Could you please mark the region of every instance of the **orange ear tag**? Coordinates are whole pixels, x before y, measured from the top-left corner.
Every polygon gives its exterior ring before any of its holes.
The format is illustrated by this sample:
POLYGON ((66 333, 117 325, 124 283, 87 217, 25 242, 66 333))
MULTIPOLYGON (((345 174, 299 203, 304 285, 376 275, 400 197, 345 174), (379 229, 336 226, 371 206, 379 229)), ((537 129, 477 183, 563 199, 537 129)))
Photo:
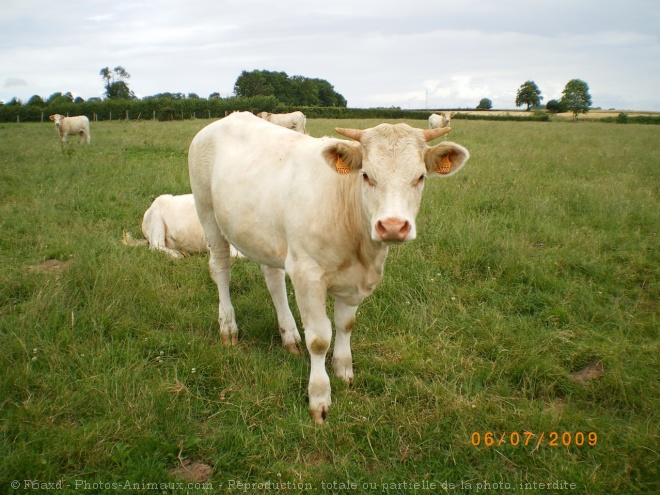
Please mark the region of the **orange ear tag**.
POLYGON ((349 167, 345 164, 342 159, 338 155, 336 165, 336 169, 339 174, 348 174, 350 171, 349 167))
POLYGON ((451 168, 451 162, 447 155, 446 155, 444 156, 443 156, 441 161, 437 166, 436 171, 441 174, 447 174, 450 172, 451 168))

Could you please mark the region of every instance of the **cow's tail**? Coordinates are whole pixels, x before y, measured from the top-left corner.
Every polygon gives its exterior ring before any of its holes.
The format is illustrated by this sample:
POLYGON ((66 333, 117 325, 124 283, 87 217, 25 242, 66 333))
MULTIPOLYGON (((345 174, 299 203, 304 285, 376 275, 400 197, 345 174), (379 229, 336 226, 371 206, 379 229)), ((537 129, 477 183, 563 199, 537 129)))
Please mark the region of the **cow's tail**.
POLYGON ((129 246, 135 247, 140 246, 147 246, 149 242, 145 239, 138 240, 134 238, 133 237, 129 232, 124 231, 123 233, 122 240, 122 244, 129 246))

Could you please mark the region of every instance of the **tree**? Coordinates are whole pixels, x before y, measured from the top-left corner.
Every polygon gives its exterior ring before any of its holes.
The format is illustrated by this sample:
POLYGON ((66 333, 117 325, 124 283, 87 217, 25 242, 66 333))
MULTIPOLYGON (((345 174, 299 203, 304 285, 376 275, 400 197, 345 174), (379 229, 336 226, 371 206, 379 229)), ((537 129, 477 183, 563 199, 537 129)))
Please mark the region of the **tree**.
POLYGON ((102 68, 99 74, 106 82, 105 87, 106 92, 105 92, 107 99, 135 99, 135 95, 129 88, 125 80, 130 78, 130 74, 121 66, 116 66, 111 73, 108 67, 102 68))
POLYGON ((318 89, 319 105, 325 107, 347 107, 347 102, 343 96, 335 91, 333 86, 328 81, 321 79, 312 79, 316 84, 318 89))
POLYGON ((34 95, 27 101, 27 105, 29 106, 44 107, 45 103, 42 98, 38 95, 34 95))
POLYGON ((292 76, 291 79, 290 101, 294 104, 306 106, 319 106, 319 91, 317 85, 310 79, 300 76, 292 76))
POLYGON ((589 87, 587 83, 578 79, 572 79, 567 84, 563 91, 560 103, 565 106, 566 110, 572 112, 574 120, 577 120, 578 114, 582 113, 586 114, 592 103, 591 96, 589 93, 589 87))
POLYGON ((565 106, 559 101, 555 99, 552 99, 547 102, 546 106, 546 110, 549 112, 554 114, 561 113, 565 112, 566 110, 565 106))
POLYGON ((261 95, 274 95, 274 88, 269 84, 263 74, 259 71, 253 71, 251 72, 243 71, 236 81, 234 88, 234 93, 239 97, 251 97, 261 95))
POLYGON ((476 110, 491 110, 492 108, 492 102, 489 98, 484 98, 480 100, 479 104, 476 108, 476 110))
POLYGON ((65 93, 57 92, 49 96, 45 103, 48 105, 55 105, 68 104, 73 102, 73 95, 69 92, 65 93))
POLYGON ((273 96, 284 105, 297 106, 331 106, 346 107, 346 101, 344 97, 335 91, 333 87, 328 81, 300 76, 289 76, 284 72, 263 71, 256 70, 251 72, 243 71, 237 79, 234 88, 234 93, 238 97, 273 96))
POLYGON ((541 92, 534 81, 527 81, 521 85, 517 93, 515 104, 519 107, 526 103, 527 107, 527 112, 533 107, 539 107, 542 99, 541 92))

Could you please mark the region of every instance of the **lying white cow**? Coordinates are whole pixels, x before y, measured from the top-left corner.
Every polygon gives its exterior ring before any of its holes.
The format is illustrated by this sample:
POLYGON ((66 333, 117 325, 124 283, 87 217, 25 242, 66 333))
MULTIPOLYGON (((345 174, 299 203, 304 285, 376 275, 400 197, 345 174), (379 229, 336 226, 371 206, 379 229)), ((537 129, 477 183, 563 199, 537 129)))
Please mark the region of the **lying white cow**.
POLYGON ((275 114, 267 112, 260 112, 257 116, 272 123, 305 134, 306 119, 305 115, 299 111, 293 111, 295 112, 280 114, 275 114))
POLYGON ((451 117, 455 114, 452 112, 444 112, 440 114, 432 113, 428 120, 429 124, 429 128, 432 129, 450 127, 450 123, 451 117))
POLYGON ((49 116, 49 119, 55 123, 57 132, 62 141, 63 142, 67 142, 68 135, 79 135, 80 139, 79 143, 82 143, 85 139, 89 145, 91 138, 89 127, 89 119, 85 116, 66 117, 59 114, 54 114, 49 116))
MULTIPOLYGON (((208 248, 204 232, 196 212, 193 194, 174 196, 166 194, 157 197, 143 216, 142 231, 147 240, 136 240, 128 233, 124 233, 123 243, 130 246, 144 245, 148 244, 153 249, 162 251, 174 258, 181 258, 188 254, 206 252, 208 248)), ((236 257, 243 256, 232 247, 232 256, 236 257)))
POLYGON ((304 327, 306 345, 312 362, 308 390, 311 415, 318 425, 324 423, 331 401, 330 381, 325 368, 325 359, 332 337, 331 323, 326 313, 326 293, 334 297, 334 319, 336 331, 333 359, 334 373, 350 384, 353 378, 350 338, 358 306, 374 289, 381 279, 389 245, 412 240, 417 236, 415 223, 426 178, 451 175, 461 168, 470 155, 464 147, 448 141, 430 147, 424 143, 447 133, 450 129, 421 130, 402 124, 383 124, 367 130, 335 129, 339 133, 354 140, 315 138, 268 124, 249 113, 235 113, 202 129, 192 141, 189 152, 190 179, 198 213, 209 243, 211 275, 219 290, 219 323, 223 344, 237 344, 238 329, 229 293, 231 243, 249 258, 261 263, 276 309, 283 346, 295 354, 301 339, 286 298, 285 271, 291 278, 304 327))

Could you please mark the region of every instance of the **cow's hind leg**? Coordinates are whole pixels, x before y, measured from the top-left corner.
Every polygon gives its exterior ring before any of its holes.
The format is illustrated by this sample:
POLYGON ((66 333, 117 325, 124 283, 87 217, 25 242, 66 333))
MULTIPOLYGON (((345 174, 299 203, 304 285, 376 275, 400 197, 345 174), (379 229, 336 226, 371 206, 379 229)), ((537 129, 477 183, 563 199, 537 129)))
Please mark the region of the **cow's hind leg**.
POLYGON ((301 338, 288 303, 284 270, 263 265, 261 265, 262 271, 276 310, 278 321, 278 325, 283 347, 289 352, 293 354, 301 354, 300 346, 301 338))
POLYGON ((334 316, 335 324, 335 339, 332 363, 334 371, 336 376, 342 379, 348 384, 352 384, 354 377, 350 341, 352 329, 356 321, 355 317, 358 307, 347 305, 338 300, 335 300, 334 316))
POLYGON ((183 255, 179 252, 168 247, 167 246, 166 237, 167 235, 165 223, 160 214, 154 208, 150 208, 145 214, 143 225, 144 234, 148 241, 151 249, 161 251, 166 253, 173 258, 183 258, 183 255))
POLYGON ((200 220, 203 226, 209 247, 209 268, 210 274, 218 289, 219 299, 219 313, 218 320, 222 342, 226 345, 236 345, 238 341, 238 330, 235 318, 235 314, 229 293, 231 260, 229 243, 222 234, 211 211, 204 219, 200 214, 200 220))

